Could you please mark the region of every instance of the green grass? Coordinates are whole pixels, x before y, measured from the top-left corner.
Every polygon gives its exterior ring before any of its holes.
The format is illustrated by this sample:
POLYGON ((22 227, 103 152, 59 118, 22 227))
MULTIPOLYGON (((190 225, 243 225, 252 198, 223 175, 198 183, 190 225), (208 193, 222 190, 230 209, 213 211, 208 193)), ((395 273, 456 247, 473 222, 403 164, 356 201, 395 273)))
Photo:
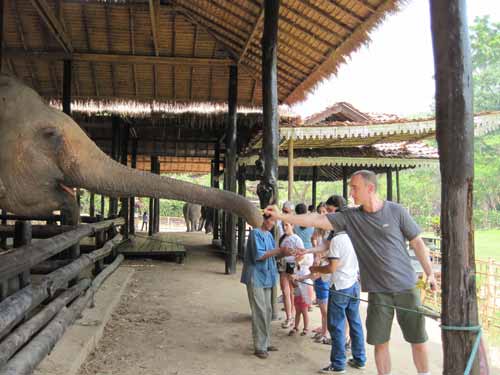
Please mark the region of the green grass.
POLYGON ((492 230, 484 230, 475 232, 475 253, 476 259, 486 260, 490 257, 494 259, 498 262, 500 262, 500 229, 494 229, 492 230))
MULTIPOLYGON (((500 262, 500 229, 493 229, 491 230, 481 230, 475 231, 475 258, 477 259, 486 261, 489 257, 495 259, 495 261, 500 262)), ((428 237, 434 237, 435 235, 428 232, 424 232, 421 236, 428 237)))

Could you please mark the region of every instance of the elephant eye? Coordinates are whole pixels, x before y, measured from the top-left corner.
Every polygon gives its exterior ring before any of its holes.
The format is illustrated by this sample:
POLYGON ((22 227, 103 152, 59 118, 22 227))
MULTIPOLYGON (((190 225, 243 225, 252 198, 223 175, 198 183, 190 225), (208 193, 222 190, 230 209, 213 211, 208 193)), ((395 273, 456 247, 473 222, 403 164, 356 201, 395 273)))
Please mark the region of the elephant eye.
POLYGON ((41 130, 43 137, 44 137, 48 139, 52 138, 58 135, 59 133, 57 128, 53 127, 46 127, 48 128, 44 128, 41 130))

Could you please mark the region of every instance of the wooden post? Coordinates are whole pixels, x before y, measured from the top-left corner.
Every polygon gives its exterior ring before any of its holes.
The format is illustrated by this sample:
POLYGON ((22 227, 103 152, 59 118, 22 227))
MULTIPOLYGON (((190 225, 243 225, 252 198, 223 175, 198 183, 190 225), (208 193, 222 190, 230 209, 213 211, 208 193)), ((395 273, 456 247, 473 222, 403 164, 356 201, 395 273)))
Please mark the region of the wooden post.
POLYGON ((399 173, 399 167, 396 167, 396 187, 397 199, 397 203, 400 203, 400 190, 399 173))
POLYGON ((262 85, 263 107, 263 148, 262 153, 264 161, 264 174, 262 179, 257 188, 257 193, 259 197, 261 208, 265 208, 268 204, 276 204, 278 201, 278 173, 279 129, 277 74, 278 25, 279 13, 279 0, 264 0, 264 28, 262 38, 262 85))
MULTIPOLYGON (((15 226, 14 240, 13 243, 14 248, 24 246, 30 244, 32 240, 32 225, 30 221, 16 221, 15 226)), ((31 275, 29 269, 22 272, 19 276, 19 289, 21 289, 28 285, 31 281, 31 275)))
MULTIPOLYGON (((261 44, 262 46, 262 95, 263 101, 263 145, 262 154, 264 161, 264 173, 262 179, 257 187, 257 193, 262 209, 269 205, 278 203, 278 171, 279 149, 279 125, 278 102, 277 61, 278 39, 279 0, 264 0, 264 26, 261 44)), ((279 308, 277 304, 277 284, 272 287, 272 318, 277 320, 279 312, 279 308)))
POLYGON ((312 204, 314 208, 316 208, 317 196, 317 185, 318 171, 318 167, 316 166, 313 167, 312 186, 312 204))
MULTIPOLYGON (((160 218, 161 220, 160 211, 160 200, 159 198, 155 198, 155 226, 154 230, 156 234, 160 232, 160 218)), ((156 157, 155 160, 155 173, 159 175, 160 175, 161 171, 161 169, 160 162, 158 157, 156 157)))
MULTIPOLYGON (((476 326, 478 322, 474 245, 473 216, 473 173, 474 159, 473 136, 474 138, 472 95, 472 70, 465 0, 451 0, 444 2, 440 0, 431 0, 430 5, 436 88, 436 135, 440 157, 441 185, 442 281, 442 326, 476 326)), ((464 331, 453 331, 442 329, 443 349, 443 374, 462 374, 466 367, 477 333, 464 331)), ((477 355, 471 374, 479 374, 477 355)))
POLYGON ((288 201, 293 202, 293 195, 294 173, 294 140, 291 136, 288 142, 288 201))
MULTIPOLYGON (((153 198, 149 198, 149 214, 148 231, 148 235, 151 236, 154 234, 154 227, 155 203, 155 199, 153 198)), ((155 173, 156 163, 155 159, 156 157, 155 156, 151 156, 150 166, 151 172, 151 173, 155 173)))
MULTIPOLYGON (((120 149, 121 153, 121 163, 126 166, 128 162, 128 146, 130 126, 129 124, 124 122, 121 127, 121 145, 120 149)), ((121 234, 125 240, 129 238, 129 197, 125 197, 120 199, 121 203, 121 207, 120 214, 125 220, 125 224, 121 228, 121 234)))
POLYGON ((393 199, 393 190, 392 171, 391 167, 387 167, 386 171, 387 189, 386 198, 388 201, 392 201, 393 199))
MULTIPOLYGON (((238 222, 238 254, 241 260, 244 258, 245 245, 246 233, 246 223, 244 218, 239 217, 238 222)), ((244 167, 240 167, 238 175, 238 194, 244 197, 246 196, 246 178, 245 171, 244 167)))
POLYGON ((72 68, 72 64, 71 60, 64 60, 63 63, 63 102, 62 100, 63 108, 63 112, 69 116, 71 116, 71 86, 72 68))
MULTIPOLYGON (((220 174, 220 142, 217 142, 215 146, 214 165, 214 186, 212 187, 219 189, 220 187, 220 180, 219 182, 220 174)), ((213 222, 213 239, 218 240, 220 236, 219 218, 220 212, 217 208, 213 210, 214 215, 213 222)))
MULTIPOLYGON (((130 196, 129 211, 129 233, 133 235, 135 234, 135 198, 133 195, 131 198, 130 196)), ((136 169, 137 165, 137 155, 138 141, 137 137, 132 139, 131 160, 131 168, 136 169)))
MULTIPOLYGON (((236 65, 230 66, 228 101, 228 124, 226 130, 226 152, 225 157, 227 177, 227 190, 236 193, 237 189, 237 112, 238 70, 236 65)), ((226 274, 234 274, 236 271, 237 253, 236 232, 236 215, 227 212, 226 215, 226 265, 225 270, 226 274)))
POLYGON ((4 0, 0 0, 0 73, 2 72, 3 64, 3 34, 4 14, 4 0))
MULTIPOLYGON (((7 225, 7 211, 3 209, 1 211, 1 223, 3 226, 7 225)), ((7 247, 7 236, 2 236, 0 240, 0 248, 6 249, 7 247)))
POLYGON ((92 192, 90 192, 89 209, 89 216, 91 217, 95 217, 95 194, 92 192))
MULTIPOLYGON (((115 161, 119 161, 120 157, 120 118, 116 116, 112 116, 112 137, 111 154, 111 158, 115 160, 115 161)), ((118 212, 118 199, 116 198, 110 197, 109 202, 109 217, 115 217, 118 212)))
POLYGON ((105 214, 105 196, 101 194, 101 200, 100 204, 101 208, 101 215, 103 218, 106 217, 105 214))
POLYGON ((342 167, 343 181, 343 197, 347 202, 348 198, 348 171, 347 167, 342 167))

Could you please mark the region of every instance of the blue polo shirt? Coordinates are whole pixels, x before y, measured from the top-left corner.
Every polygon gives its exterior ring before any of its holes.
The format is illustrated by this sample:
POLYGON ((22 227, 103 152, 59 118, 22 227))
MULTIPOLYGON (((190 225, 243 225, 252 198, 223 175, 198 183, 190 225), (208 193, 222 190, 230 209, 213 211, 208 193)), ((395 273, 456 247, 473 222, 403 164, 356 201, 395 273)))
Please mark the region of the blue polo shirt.
POLYGON ((241 278, 241 282, 248 285, 251 284, 256 288, 270 288, 274 286, 278 279, 278 274, 275 257, 271 257, 264 260, 256 261, 267 252, 275 249, 275 242, 272 233, 268 231, 264 231, 259 228, 251 230, 247 242, 241 278))

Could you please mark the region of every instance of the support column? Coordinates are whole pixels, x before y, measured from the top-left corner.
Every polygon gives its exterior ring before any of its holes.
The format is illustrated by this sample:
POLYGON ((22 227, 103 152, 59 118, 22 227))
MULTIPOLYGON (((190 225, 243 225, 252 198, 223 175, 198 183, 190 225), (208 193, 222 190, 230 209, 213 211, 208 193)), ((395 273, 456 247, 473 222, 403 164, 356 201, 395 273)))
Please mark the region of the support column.
MULTIPOLYGON (((155 198, 155 226, 154 230, 156 234, 160 232, 160 218, 161 220, 160 211, 160 198, 155 198)), ((155 160, 155 165, 156 163, 155 169, 155 173, 159 175, 161 174, 161 170, 160 161, 158 157, 156 157, 155 160)))
POLYGON ((348 198, 348 171, 347 167, 342 167, 343 183, 343 197, 347 202, 348 198))
POLYGON ((389 166, 386 171, 387 188, 386 199, 389 201, 393 201, 393 185, 392 174, 392 170, 389 166))
MULTIPOLYGON (((148 232, 148 236, 152 236, 154 232, 154 226, 155 220, 154 222, 155 209, 154 204, 155 206, 155 199, 150 197, 149 200, 149 213, 148 232)), ((150 168, 151 172, 151 173, 155 173, 156 163, 155 159, 156 157, 155 156, 151 156, 150 168)))
POLYGON ((263 147, 262 154, 264 161, 264 174, 262 179, 257 188, 257 193, 259 197, 261 208, 265 208, 269 204, 278 204, 278 176, 279 126, 278 103, 277 72, 278 26, 279 12, 279 0, 264 0, 264 28, 262 38, 262 84, 263 106, 263 147))
POLYGON ((89 216, 91 217, 95 217, 95 193, 91 192, 90 191, 89 208, 89 216))
POLYGON ((397 199, 397 203, 400 203, 400 190, 399 173, 399 167, 396 167, 396 187, 397 199))
MULTIPOLYGON (((15 248, 31 244, 32 238, 32 225, 30 221, 16 221, 15 228, 13 246, 15 248)), ((21 274, 19 276, 19 289, 23 288, 30 284, 31 280, 31 275, 30 270, 26 270, 21 274)))
MULTIPOLYGON (((227 175, 227 190, 236 193, 237 189, 237 125, 237 112, 238 70, 236 65, 230 66, 228 101, 228 124, 226 130, 226 144, 225 163, 227 175)), ((236 222, 237 218, 234 214, 227 212, 226 217, 226 265, 225 270, 226 274, 234 274, 236 271, 237 253, 236 232, 236 222)))
POLYGON ((291 137, 288 142, 288 201, 293 202, 293 194, 294 174, 294 141, 293 137, 291 137))
MULTIPOLYGON (((430 5, 436 88, 436 135, 440 157, 441 187, 442 278, 442 327, 451 326, 468 327, 478 325, 473 222, 473 177, 474 155, 473 140, 474 134, 472 88, 472 70, 465 0, 450 0, 445 2, 438 0, 431 0, 430 5)), ((465 331, 453 331, 442 329, 444 374, 463 374, 478 333, 465 331)), ((479 374, 477 355, 472 370, 472 374, 479 374)))
POLYGON ((3 38, 4 18, 4 0, 0 0, 0 73, 2 72, 3 64, 3 38))
MULTIPOLYGON (((263 108, 263 144, 262 155, 264 162, 264 173, 262 179, 257 187, 257 194, 259 197, 261 208, 264 208, 269 205, 278 203, 278 172, 279 150, 279 127, 277 73, 278 26, 279 12, 279 0, 264 0, 264 27, 261 44, 262 46, 262 86, 263 108)), ((277 284, 272 287, 272 318, 277 320, 279 313, 279 308, 277 302, 277 291, 278 287, 277 284)), ((278 234, 275 230, 275 236, 278 234)))
POLYGON ((105 196, 101 194, 100 209, 101 207, 101 215, 103 219, 106 217, 105 214, 105 196))
POLYGON ((317 202, 317 185, 318 171, 318 167, 316 166, 313 167, 312 186, 312 204, 314 208, 316 208, 317 202))
MULTIPOLYGON (((135 234, 135 198, 133 195, 131 198, 130 196, 129 211, 129 233, 133 235, 135 234)), ((131 148, 132 146, 131 153, 131 168, 136 169, 137 163, 137 154, 138 140, 137 138, 133 138, 131 148)))
POLYGON ((63 63, 63 99, 62 103, 63 107, 63 112, 69 116, 71 116, 71 86, 72 68, 72 64, 71 60, 64 60, 63 63))
MULTIPOLYGON (((112 119, 112 137, 111 154, 111 158, 119 162, 120 156, 120 119, 115 116, 112 119)), ((118 199, 110 197, 109 202, 109 216, 112 217, 116 216, 118 212, 118 199)))
MULTIPOLYGON (((1 212, 1 224, 3 225, 7 225, 7 211, 4 209, 2 209, 1 212)), ((7 249, 7 236, 1 236, 0 241, 0 248, 3 249, 7 249)))
MULTIPOLYGON (((130 126, 129 124, 124 122, 121 127, 121 145, 120 149, 121 153, 120 158, 123 165, 127 166, 128 162, 128 146, 130 126)), ((121 207, 120 214, 125 220, 125 224, 121 228, 121 232, 124 239, 129 239, 129 198, 125 197, 120 199, 121 203, 121 207)))
MULTIPOLYGON (((238 219, 238 254, 241 260, 244 258, 245 247, 246 231, 246 223, 244 218, 240 217, 238 219)), ((242 168, 240 165, 238 176, 238 192, 240 196, 246 197, 246 178, 244 166, 242 168)))
MULTIPOLYGON (((214 183, 213 187, 218 189, 220 188, 220 184, 219 180, 220 176, 220 141, 215 145, 214 166, 214 183)), ((213 239, 218 240, 220 236, 220 232, 219 221, 220 210, 214 208, 213 213, 214 213, 213 222, 213 239)))

